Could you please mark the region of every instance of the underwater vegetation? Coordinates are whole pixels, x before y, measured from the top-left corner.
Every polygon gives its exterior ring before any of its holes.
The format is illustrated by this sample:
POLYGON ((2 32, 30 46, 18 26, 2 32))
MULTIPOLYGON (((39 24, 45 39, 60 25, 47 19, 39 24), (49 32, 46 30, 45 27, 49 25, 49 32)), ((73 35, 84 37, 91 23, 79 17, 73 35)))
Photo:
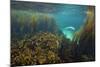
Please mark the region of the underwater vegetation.
POLYGON ((52 4, 40 3, 32 3, 13 1, 15 2, 11 2, 12 9, 11 10, 11 66, 20 66, 31 65, 50 64, 63 63, 82 62, 91 61, 95 61, 95 14, 95 8, 94 6, 90 6, 72 5, 52 4))
POLYGON ((12 30, 12 37, 14 38, 15 37, 16 39, 15 35, 18 36, 19 36, 19 35, 23 37, 26 36, 28 35, 26 34, 31 34, 29 35, 33 34, 32 35, 42 31, 43 32, 49 31, 50 32, 54 33, 59 32, 57 30, 57 26, 55 22, 56 22, 53 17, 48 14, 35 13, 31 14, 25 11, 21 11, 17 10, 19 11, 12 10, 12 22, 14 23, 11 23, 12 28, 11 32, 12 30))
POLYGON ((87 16, 87 20, 85 22, 84 26, 82 26, 82 27, 77 33, 76 31, 75 38, 80 38, 75 40, 78 40, 77 43, 78 41, 78 44, 75 49, 76 50, 75 59, 77 56, 78 61, 91 61, 95 60, 95 22, 94 24, 95 20, 94 13, 94 8, 93 7, 89 7, 87 12, 88 12, 87 16))
POLYGON ((10 48, 12 49, 11 54, 11 59, 12 57, 11 61, 12 65, 22 65, 37 64, 43 64, 52 63, 56 63, 60 62, 59 52, 58 51, 60 47, 60 42, 61 42, 60 38, 57 38, 59 37, 51 33, 45 32, 46 33, 42 32, 44 33, 39 33, 29 39, 25 39, 20 41, 19 44, 21 44, 17 47, 19 48, 10 48))

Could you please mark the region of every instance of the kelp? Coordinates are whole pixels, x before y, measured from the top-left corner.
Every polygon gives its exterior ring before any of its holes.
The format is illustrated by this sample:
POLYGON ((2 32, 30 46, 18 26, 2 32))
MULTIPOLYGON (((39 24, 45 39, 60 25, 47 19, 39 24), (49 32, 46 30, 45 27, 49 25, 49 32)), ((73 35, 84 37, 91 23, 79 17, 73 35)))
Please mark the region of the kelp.
POLYGON ((30 35, 36 34, 37 33, 41 31, 44 32, 48 32, 57 33, 59 31, 57 26, 56 23, 56 22, 52 15, 45 13, 44 14, 42 13, 31 12, 19 10, 12 10, 12 18, 11 22, 12 20, 11 24, 11 28, 12 36, 13 38, 17 38, 17 35, 19 37, 20 35, 20 38, 23 38, 24 36, 29 34, 30 35))
POLYGON ((76 56, 73 58, 76 58, 76 61, 91 61, 95 60, 95 33, 94 35, 95 31, 95 26, 94 21, 95 23, 94 12, 94 8, 93 7, 89 7, 87 13, 87 20, 86 20, 84 25, 76 32, 74 40, 75 38, 77 39, 73 41, 75 42, 73 43, 76 43, 76 46, 73 52, 74 52, 74 56, 76 56), (78 41, 78 45, 77 43, 78 41))

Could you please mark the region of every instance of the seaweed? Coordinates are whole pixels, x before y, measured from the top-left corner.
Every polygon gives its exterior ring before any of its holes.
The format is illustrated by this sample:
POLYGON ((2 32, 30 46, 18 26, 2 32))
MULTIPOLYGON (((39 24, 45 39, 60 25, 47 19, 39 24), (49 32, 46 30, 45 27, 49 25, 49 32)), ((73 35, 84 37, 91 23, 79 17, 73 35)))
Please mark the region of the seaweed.
POLYGON ((24 39, 20 41, 19 42, 19 46, 15 48, 12 47, 11 56, 11 61, 12 65, 25 65, 34 64, 32 65, 37 64, 42 64, 46 63, 44 64, 52 63, 56 63, 60 62, 59 52, 58 51, 60 47, 61 44, 60 43, 61 41, 59 37, 51 33, 47 32, 42 32, 38 33, 38 34, 34 36, 29 39, 24 39))

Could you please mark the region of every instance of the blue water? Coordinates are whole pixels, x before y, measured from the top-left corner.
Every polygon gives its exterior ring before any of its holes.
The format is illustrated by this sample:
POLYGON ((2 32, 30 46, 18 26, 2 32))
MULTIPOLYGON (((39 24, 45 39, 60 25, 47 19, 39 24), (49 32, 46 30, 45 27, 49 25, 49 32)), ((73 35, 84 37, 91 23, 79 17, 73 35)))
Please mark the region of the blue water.
POLYGON ((24 11, 26 11, 25 14, 26 14, 25 16, 27 17, 27 13, 30 15, 35 12, 44 14, 48 14, 52 16, 54 17, 52 18, 54 18, 59 29, 60 30, 62 31, 66 38, 70 38, 68 39, 72 40, 75 32, 76 31, 79 29, 80 29, 80 28, 85 22, 87 18, 87 13, 86 15, 88 7, 84 5, 79 5, 65 4, 53 4, 41 3, 37 3, 33 2, 35 3, 20 2, 15 2, 13 3, 12 1, 13 6, 12 4, 12 8, 17 10, 21 10, 24 15, 24 11))
POLYGON ((80 28, 79 27, 83 24, 87 17, 86 13, 87 11, 87 7, 85 6, 71 5, 63 5, 65 6, 61 7, 61 10, 56 13, 54 13, 54 15, 56 19, 58 25, 61 29, 67 27, 71 26, 75 27, 76 30, 80 28))
POLYGON ((75 31, 79 30, 80 28, 85 22, 87 18, 87 13, 86 15, 87 9, 87 7, 86 6, 72 5, 63 5, 65 6, 61 7, 61 11, 60 9, 57 13, 54 13, 55 18, 57 22, 56 22, 61 31, 63 32, 67 39, 68 37, 71 41, 72 40, 74 35, 75 31), (73 27, 74 29, 75 30, 72 29, 73 27))

